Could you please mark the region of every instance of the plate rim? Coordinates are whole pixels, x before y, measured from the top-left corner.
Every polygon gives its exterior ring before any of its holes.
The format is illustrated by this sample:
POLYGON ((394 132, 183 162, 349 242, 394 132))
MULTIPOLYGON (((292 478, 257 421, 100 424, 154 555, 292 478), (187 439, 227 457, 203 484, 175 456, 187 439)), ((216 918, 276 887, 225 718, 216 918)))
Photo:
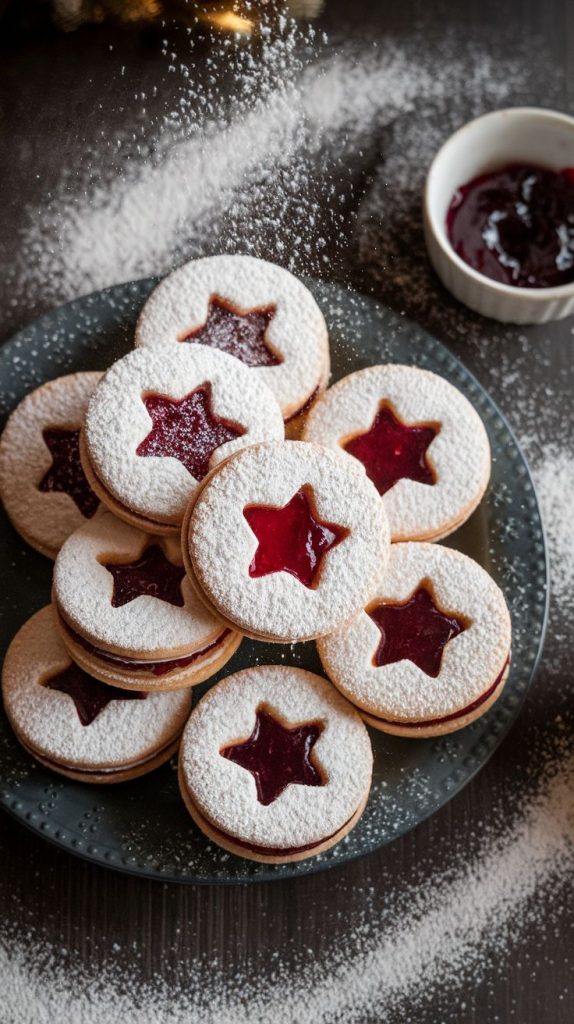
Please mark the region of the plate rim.
MULTIPOLYGON (((525 472, 525 477, 534 501, 533 512, 537 520, 540 535, 539 572, 544 581, 544 596, 536 650, 528 672, 528 680, 517 700, 511 724, 491 741, 486 756, 464 774, 463 778, 455 783, 438 806, 432 806, 418 817, 415 824, 407 824, 386 841, 368 850, 356 850, 340 861, 334 861, 312 858, 302 863, 305 869, 289 875, 267 869, 255 874, 236 878, 229 876, 193 877, 184 873, 176 875, 172 866, 164 871, 138 863, 134 856, 134 864, 107 856, 105 852, 74 847, 69 840, 59 840, 56 830, 53 834, 42 828, 43 822, 30 821, 17 805, 19 801, 15 793, 9 795, 0 789, 0 807, 29 831, 65 853, 89 863, 130 876, 158 882, 191 885, 250 885, 256 883, 297 881, 327 870, 339 869, 360 858, 376 854, 382 847, 394 842, 416 828, 442 809, 470 783, 491 758, 514 727, 538 670, 544 646, 548 623, 551 586, 547 538, 545 522, 529 462, 511 424, 490 393, 448 345, 415 320, 401 316, 400 327, 411 328, 421 333, 426 344, 436 351, 443 352, 487 403, 510 437, 525 472)), ((107 286, 70 300, 34 318, 0 344, 0 363, 22 344, 22 336, 33 326, 40 329, 45 322, 52 324, 55 315, 66 317, 66 312, 92 298, 104 296, 118 291, 139 293, 143 288, 149 291, 159 282, 160 277, 148 277, 107 286)), ((400 314, 374 297, 340 281, 304 277, 302 282, 320 290, 343 292, 365 303, 379 315, 379 311, 387 311, 395 316, 400 314)), ((67 781, 60 775, 59 782, 67 781)))

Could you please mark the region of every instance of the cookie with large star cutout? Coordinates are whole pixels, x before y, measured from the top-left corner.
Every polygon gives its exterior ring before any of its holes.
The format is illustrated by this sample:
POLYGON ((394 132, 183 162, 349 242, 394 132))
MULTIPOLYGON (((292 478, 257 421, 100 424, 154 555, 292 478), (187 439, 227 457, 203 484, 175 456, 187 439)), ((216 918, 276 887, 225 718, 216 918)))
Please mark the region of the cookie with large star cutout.
POLYGON ((377 593, 350 625, 318 641, 319 654, 326 672, 344 696, 356 706, 368 724, 385 732, 420 739, 456 731, 483 715, 500 696, 509 671, 511 646, 511 620, 502 591, 480 565, 460 552, 434 544, 413 542, 392 545, 387 573, 377 593))
POLYGON ((366 368, 341 379, 317 402, 306 421, 302 440, 329 446, 346 453, 360 465, 379 492, 389 520, 393 541, 418 540, 436 541, 450 534, 465 522, 481 501, 490 477, 491 459, 488 437, 480 416, 461 392, 439 375, 419 368, 389 364, 366 368))
POLYGON ((103 512, 93 521, 74 533, 62 547, 54 566, 53 599, 63 642, 76 663, 89 674, 112 686, 146 692, 190 687, 205 680, 224 666, 240 644, 241 637, 211 613, 199 599, 185 575, 179 543, 175 538, 148 534, 118 519, 109 512, 103 512))
POLYGON ((187 690, 167 693, 149 693, 115 688, 95 679, 72 661, 58 631, 54 606, 47 606, 30 618, 13 639, 5 659, 2 676, 2 692, 6 713, 17 738, 29 753, 45 767, 73 779, 90 783, 118 783, 146 774, 165 762, 176 752, 183 727, 191 709, 191 692, 187 690))
POLYGON ((209 471, 242 448, 257 442, 284 438, 281 410, 271 391, 235 358, 223 352, 197 344, 162 349, 137 349, 115 363, 104 375, 89 403, 80 448, 86 475, 103 502, 120 518, 151 533, 178 533, 188 501, 209 471))
POLYGON ((282 642, 305 641, 332 631, 351 619, 375 595, 389 554, 389 531, 385 511, 374 486, 357 464, 330 450, 296 441, 256 445, 237 454, 209 476, 195 501, 190 504, 182 530, 182 550, 188 577, 207 606, 229 625, 254 638, 282 642))
POLYGON ((136 330, 136 345, 163 350, 193 342, 231 354, 252 370, 256 378, 271 389, 279 402, 290 436, 295 436, 305 414, 327 385, 330 366, 327 329, 323 315, 309 290, 289 272, 275 264, 245 255, 218 255, 189 262, 162 281, 144 305, 136 330))
POLYGON ((182 738, 179 762, 180 789, 189 812, 207 838, 235 855, 254 860, 275 863, 303 860, 329 849, 347 835, 357 822, 365 806, 370 791, 373 758, 368 732, 355 710, 325 679, 299 668, 267 665, 249 668, 226 678, 210 690, 192 712, 182 738))
POLYGON ((89 485, 80 460, 79 447, 80 431, 91 395, 102 374, 98 372, 83 372, 58 378, 45 384, 28 394, 10 415, 0 440, 0 495, 7 513, 14 527, 30 545, 48 557, 54 558, 62 544, 71 533, 95 515, 100 505, 99 499, 89 485))

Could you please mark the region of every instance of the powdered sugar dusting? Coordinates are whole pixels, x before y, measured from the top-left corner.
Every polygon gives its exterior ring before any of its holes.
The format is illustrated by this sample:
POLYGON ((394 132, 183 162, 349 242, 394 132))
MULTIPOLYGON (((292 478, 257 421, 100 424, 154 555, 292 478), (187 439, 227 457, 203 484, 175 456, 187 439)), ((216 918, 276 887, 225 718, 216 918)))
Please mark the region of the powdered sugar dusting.
POLYGON ((389 527, 378 493, 357 462, 332 450, 300 442, 260 444, 244 450, 222 466, 201 491, 189 523, 188 544, 193 571, 211 603, 227 618, 250 631, 283 641, 310 638, 326 633, 353 616, 374 592, 388 559, 389 527), (258 543, 243 514, 245 507, 255 505, 284 507, 302 487, 311 487, 319 517, 350 532, 343 541, 326 553, 315 588, 307 587, 286 571, 252 578, 248 571, 258 543))
POLYGON ((215 295, 226 300, 236 309, 243 310, 272 307, 274 312, 266 332, 267 339, 280 360, 276 365, 257 367, 257 378, 274 393, 286 419, 302 407, 329 372, 329 351, 325 320, 313 297, 297 278, 275 264, 240 255, 224 255, 191 262, 165 278, 148 299, 142 311, 136 330, 136 344, 158 350, 168 350, 187 333, 206 322, 209 300, 215 295))
POLYGON ((435 682, 409 659, 381 667, 374 665, 372 659, 380 637, 379 630, 369 615, 364 611, 344 629, 320 640, 319 649, 323 663, 329 674, 347 697, 379 718, 420 721, 442 717, 458 712, 480 697, 500 674, 510 651, 510 617, 501 591, 481 566, 459 552, 433 544, 406 543, 392 546, 388 572, 374 600, 391 603, 406 602, 423 581, 430 581, 439 606, 467 620, 470 625, 444 647, 439 675, 435 682))
POLYGON ((490 450, 487 435, 479 416, 467 400, 441 376, 416 368, 391 365, 369 368, 350 375, 330 388, 309 414, 303 439, 339 449, 346 439, 370 428, 382 402, 389 402, 402 422, 409 424, 438 423, 438 431, 426 452, 436 477, 431 485, 403 478, 385 493, 382 500, 388 517, 393 540, 431 540, 445 536, 464 522, 481 499, 490 475, 490 450))
POLYGON ((72 699, 67 695, 41 684, 69 666, 70 659, 57 632, 52 607, 48 606, 29 619, 14 639, 6 657, 3 674, 3 693, 6 709, 15 728, 29 746, 43 756, 80 769, 109 769, 139 762, 159 751, 179 734, 191 705, 191 693, 186 691, 146 695, 145 700, 111 700, 88 726, 82 725, 72 699))
POLYGON ((182 738, 181 763, 188 792, 193 802, 211 823, 228 834, 251 844, 282 849, 317 843, 341 829, 356 811, 369 789, 372 769, 372 752, 367 730, 354 710, 324 679, 299 669, 275 666, 259 666, 230 676, 209 691, 192 713, 182 738), (321 731, 313 749, 314 762, 323 777, 323 785, 288 785, 273 802, 265 805, 259 801, 252 774, 221 755, 222 749, 251 735, 257 710, 262 705, 290 728, 300 724, 321 722, 321 731))

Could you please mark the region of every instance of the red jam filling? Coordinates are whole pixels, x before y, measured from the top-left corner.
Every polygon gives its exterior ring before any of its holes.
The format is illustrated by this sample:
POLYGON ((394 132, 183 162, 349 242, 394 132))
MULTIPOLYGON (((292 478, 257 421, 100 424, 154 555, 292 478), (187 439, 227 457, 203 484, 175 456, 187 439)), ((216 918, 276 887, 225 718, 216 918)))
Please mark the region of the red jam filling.
MULTIPOLYGON (((236 837, 220 829, 207 819, 204 819, 208 824, 211 830, 221 837, 230 841, 233 845, 249 851, 256 854, 260 854, 264 856, 288 856, 311 851, 327 842, 346 829, 353 816, 336 831, 320 839, 315 842, 299 846, 287 847, 268 847, 254 844, 236 837)), ((204 817, 196 809, 196 813, 200 818, 204 817)))
POLYGON ((46 681, 44 685, 50 689, 60 691, 72 697, 82 726, 89 726, 112 700, 144 700, 147 694, 136 691, 128 691, 104 684, 90 676, 73 663, 67 669, 46 681))
POLYGON ((275 507, 258 505, 246 506, 243 514, 258 541, 258 545, 249 568, 250 577, 260 577, 283 571, 295 576, 306 587, 313 588, 323 558, 327 552, 348 536, 348 529, 319 519, 313 506, 311 489, 303 486, 284 507, 275 507))
POLYGON ((447 230, 449 239, 455 251, 468 265, 493 280, 517 287, 542 288, 564 285, 574 281, 574 168, 568 168, 558 172, 538 166, 512 164, 473 179, 455 191, 447 215, 447 230))
POLYGON ((278 798, 285 788, 291 784, 311 786, 320 786, 325 784, 321 774, 311 760, 311 753, 323 727, 321 723, 310 723, 288 729, 266 709, 258 708, 256 715, 256 722, 251 736, 243 742, 231 745, 221 750, 221 755, 251 772, 255 781, 259 803, 268 805, 278 798))
POLYGON ((206 345, 218 349, 234 356, 249 367, 278 365, 283 361, 268 344, 265 337, 270 322, 275 314, 275 306, 269 306, 242 313, 218 296, 212 296, 209 303, 207 321, 201 326, 179 340, 206 345))
POLYGON ((186 667, 218 647, 230 633, 231 629, 225 629, 213 642, 202 649, 191 654, 180 658, 157 661, 149 661, 126 658, 112 654, 92 644, 66 624, 64 624, 66 630, 77 644, 99 659, 115 665, 124 666, 134 672, 142 672, 147 671, 156 676, 162 676, 176 669, 186 667))
POLYGON ((427 450, 439 431, 439 425, 411 425, 403 423, 388 404, 383 404, 368 431, 353 438, 343 445, 344 450, 362 462, 368 476, 382 496, 400 480, 406 478, 425 484, 432 485, 435 481, 434 472, 427 459, 427 450))
POLYGON ((508 657, 501 671, 491 686, 478 698, 473 702, 462 709, 449 715, 417 722, 403 722, 385 719, 372 715, 369 716, 387 724, 401 726, 409 729, 416 728, 425 728, 431 726, 437 725, 463 717, 471 713, 487 701, 497 688, 503 679, 509 663, 508 657))
POLYGON ((52 458, 52 464, 38 485, 40 492, 58 492, 68 494, 84 517, 88 519, 94 515, 99 506, 99 499, 90 488, 81 464, 79 449, 80 430, 69 430, 53 428, 46 428, 43 432, 43 438, 52 458))
POLYGON ((185 575, 185 569, 181 566, 175 565, 167 559, 161 548, 154 544, 147 547, 139 558, 133 562, 121 564, 117 563, 102 563, 104 567, 113 577, 113 590, 111 602, 113 607, 121 607, 141 596, 150 596, 182 608, 185 601, 181 589, 181 583, 185 575))
POLYGON ((147 395, 142 398, 153 424, 152 429, 135 451, 138 456, 174 457, 179 460, 196 480, 201 480, 207 475, 212 454, 220 446, 245 434, 245 429, 214 414, 211 407, 211 384, 206 382, 179 401, 156 393, 147 395))
POLYGON ((404 660, 410 660, 429 676, 435 678, 439 675, 443 651, 448 642, 465 630, 466 624, 461 618, 443 613, 435 603, 432 595, 426 587, 420 585, 407 602, 400 604, 381 604, 370 610, 368 614, 378 627, 381 635, 377 649, 373 657, 373 665, 380 667, 404 660))

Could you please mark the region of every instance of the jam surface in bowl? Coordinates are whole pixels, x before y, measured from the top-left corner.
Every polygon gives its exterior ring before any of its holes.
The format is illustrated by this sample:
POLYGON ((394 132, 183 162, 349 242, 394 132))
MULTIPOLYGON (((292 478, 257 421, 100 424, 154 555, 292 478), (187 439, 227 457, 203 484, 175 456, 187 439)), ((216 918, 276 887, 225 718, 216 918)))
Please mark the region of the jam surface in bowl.
POLYGON ((574 282, 574 167, 556 171, 537 166, 516 163, 484 174, 466 183, 455 192, 447 213, 447 232, 449 240, 455 251, 468 265, 493 280, 516 287, 547 288, 574 282))

